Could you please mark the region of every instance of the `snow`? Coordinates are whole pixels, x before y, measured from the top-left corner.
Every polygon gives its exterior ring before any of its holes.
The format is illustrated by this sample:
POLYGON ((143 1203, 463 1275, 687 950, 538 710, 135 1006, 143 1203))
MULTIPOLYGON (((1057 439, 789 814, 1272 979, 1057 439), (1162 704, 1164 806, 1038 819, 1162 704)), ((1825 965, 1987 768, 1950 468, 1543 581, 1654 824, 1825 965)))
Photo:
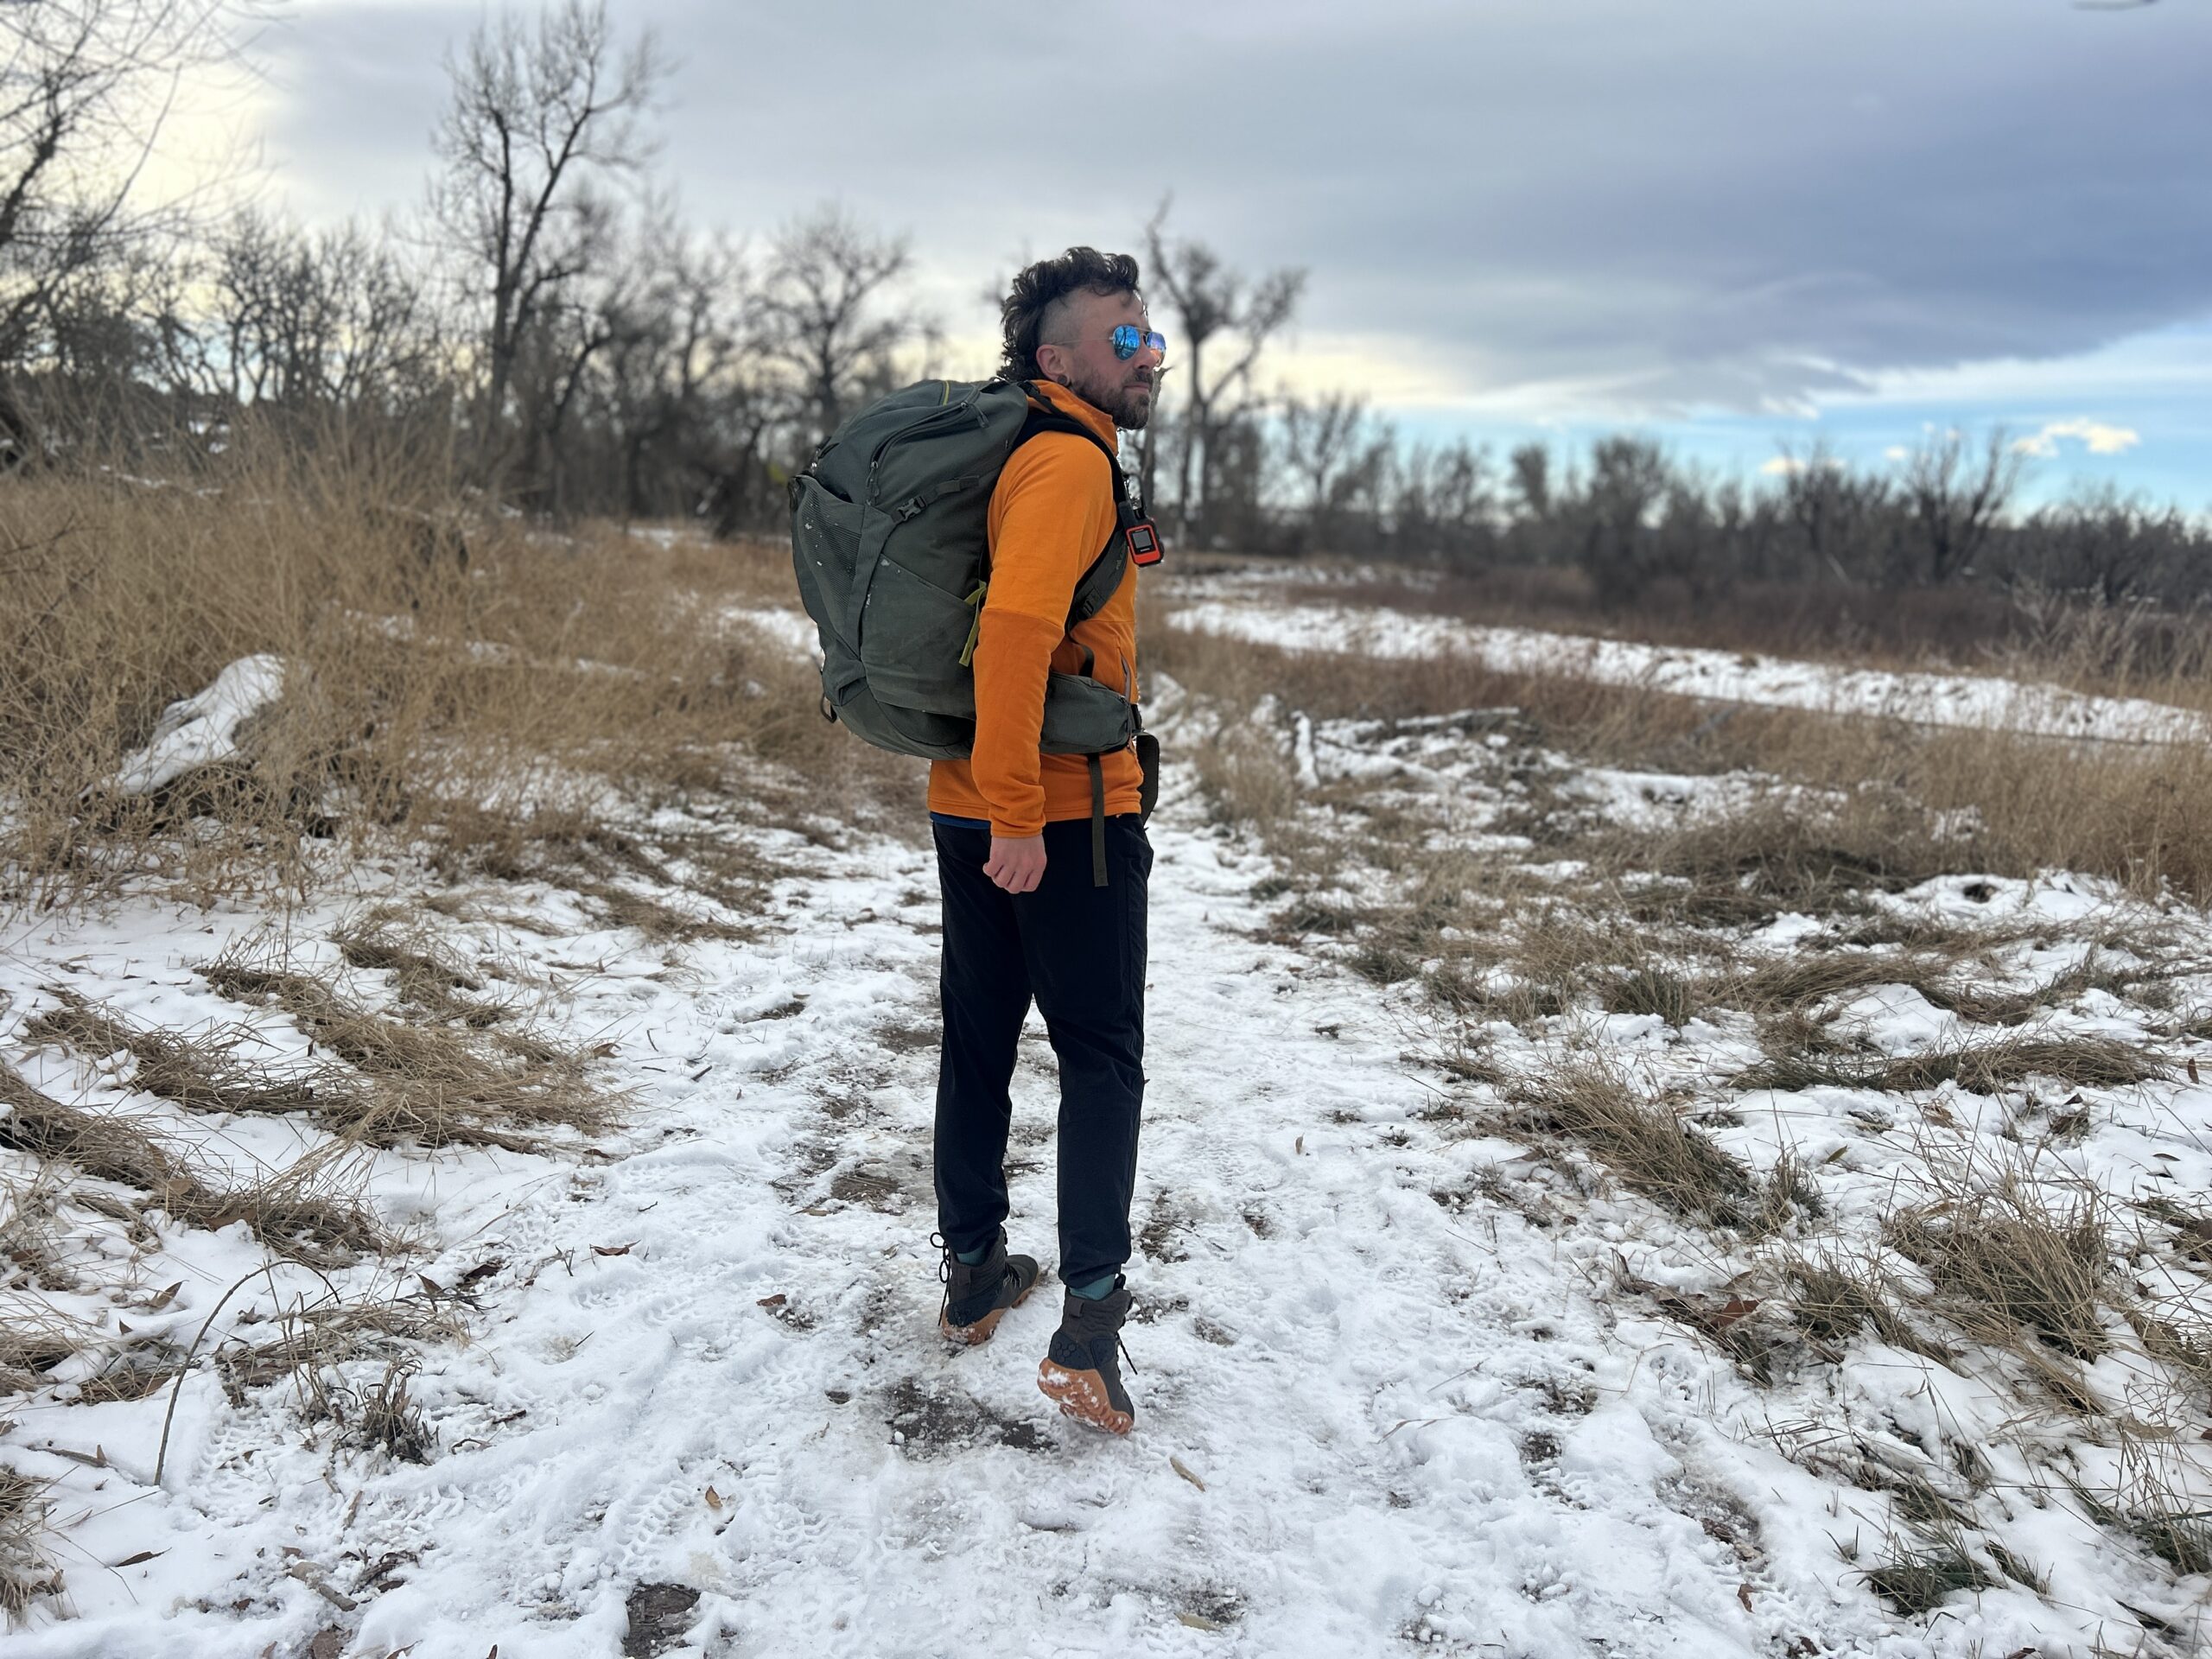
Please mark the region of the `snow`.
MULTIPOLYGON (((377 1465, 305 1444, 282 1386, 235 1413, 204 1370, 188 1380, 162 1488, 149 1482, 162 1404, 22 1408, 7 1445, 67 1489, 74 1619, 17 1633, 11 1656, 216 1655, 305 1641, 334 1611, 286 1563, 313 1562, 334 1585, 394 1549, 422 1554, 367 1605, 349 1652, 612 1654, 631 1585, 671 1580, 700 1587, 696 1629, 710 1651, 930 1654, 964 1649, 975 1607, 988 1606, 997 1652, 1386 1653, 1407 1635, 1546 1652, 1757 1653, 1771 1630, 1820 1625, 1827 1594, 1778 1580, 1745 1612, 1736 1557, 1669 1499, 1717 1473, 1669 1397, 1707 1368, 1692 1352, 1638 1358, 1537 1252, 1503 1249, 1428 1196, 1446 1154, 1395 1150, 1372 1133, 1430 1104, 1362 982, 1241 936, 1260 861, 1216 838, 1162 823, 1154 889, 1152 1071, 1138 1225, 1154 1240, 1134 1270, 1145 1312, 1128 1332, 1141 1427, 1126 1443, 1058 1421, 1033 1382, 1057 1308, 1050 1294, 1011 1314, 987 1348, 951 1354, 932 1335, 938 1287, 926 1155, 934 1056, 883 1036, 928 1016, 935 958, 927 859, 905 844, 868 844, 790 885, 785 909, 860 920, 696 952, 680 976, 609 938, 546 939, 547 956, 595 957, 569 1017, 619 1046, 614 1077, 637 1092, 631 1131, 603 1166, 493 1154, 386 1161, 376 1192, 389 1211, 432 1221, 423 1273, 440 1283, 494 1255, 471 1344, 430 1355, 415 1387, 448 1449, 427 1467, 377 1465), (48 1437, 109 1458, 102 1471, 24 1450, 48 1437), (1521 1446, 1540 1427, 1560 1440, 1556 1462, 1530 1465, 1521 1446), (1545 1400, 1602 1401, 1587 1417, 1557 1417, 1545 1400), (167 1552, 111 1573, 91 1564, 167 1552)), ((6 988, 23 1008, 67 957, 73 986, 138 982, 132 1013, 191 1027, 227 1012, 192 972, 251 918, 179 923, 143 912, 12 950, 6 988)), ((1052 1083, 1035 1029, 1017 1085, 1015 1243, 1050 1245, 1052 1083)), ((165 1241, 177 1329, 200 1321, 256 1255, 238 1230, 165 1241)))
POLYGON ((1397 658, 1458 655, 1498 672, 1554 674, 1712 700, 1902 720, 1922 724, 2003 728, 2045 736, 2128 741, 2202 742, 2212 734, 2203 716, 2145 699, 2100 697, 1996 677, 1862 670, 1716 650, 1678 647, 1468 623, 1453 618, 1341 604, 1267 604, 1247 600, 1200 599, 1170 613, 1176 626, 1294 649, 1397 658))
MULTIPOLYGON (((152 1479, 168 1400, 65 1405, 49 1390, 10 1405, 0 1457, 54 1482, 68 1593, 7 1637, 9 1659, 291 1655, 334 1624, 350 1654, 597 1659, 620 1650, 632 1588, 668 1582, 697 1591, 677 1652, 693 1655, 1288 1655, 1967 1656, 2082 1651, 2145 1609, 2181 1627, 2199 1617, 2203 1583, 2164 1580, 2085 1523, 2027 1452, 2068 1444, 2066 1421, 2020 1423, 1987 1381, 1865 1340, 1844 1365, 1765 1391, 1623 1280, 1717 1294, 1711 1248, 1618 1191, 1586 1161, 1476 1127, 1491 1093, 1436 1069, 1413 989, 1372 985, 1317 945, 1271 943, 1273 862, 1208 814, 1174 767, 1154 835, 1147 1103, 1128 1342, 1140 1421, 1127 1441, 1062 1422, 1034 1388, 1058 1286, 1009 1315, 988 1346, 952 1351, 938 1340, 930 1171, 937 907, 931 855, 913 842, 693 819, 782 867, 754 938, 656 946, 542 883, 511 883, 444 924, 464 957, 505 963, 626 1099, 625 1128, 586 1149, 360 1155, 365 1191, 419 1254, 329 1276, 267 1265, 242 1225, 212 1233, 168 1224, 108 1297, 57 1293, 54 1305, 93 1327, 249 1338, 302 1297, 425 1296, 474 1271, 465 1342, 423 1345, 413 1388, 441 1449, 423 1466, 341 1448, 284 1381, 232 1402, 205 1364, 184 1380, 162 1481, 152 1479), (1834 1444, 1906 1465, 1972 1430, 1986 1437, 2018 1547, 2052 1574, 2049 1599, 2006 1586, 1910 1622, 1885 1611, 1861 1577, 1896 1513, 1819 1459, 1834 1444)), ((321 1140, 304 1122, 188 1118, 132 1087, 130 1065, 30 1046, 22 1028, 63 987, 175 1030, 247 1023, 274 1059, 306 1062, 307 1039, 279 1015, 226 1001, 200 970, 271 919, 251 906, 187 910, 151 899, 0 938, 0 1050, 49 1092, 154 1122, 237 1172, 277 1166, 321 1140)), ((1895 1097, 1828 1089, 1747 1096, 1714 1139, 1763 1170, 1788 1151, 1822 1166, 1839 1216, 1872 1225, 1931 1140, 1967 1158, 2004 1146, 2009 1103, 1940 1092, 1951 1120, 1886 1135, 1866 1115, 1895 1097)), ((1272 731, 1300 776, 1448 804, 1469 846, 1506 799, 1504 747, 1471 740, 1496 711, 1392 726, 1276 712, 1272 731)), ((2127 922, 2212 938, 2206 918, 2057 871, 2033 880, 1948 879, 1878 903, 1990 926, 1993 973, 2039 983, 2080 960, 2079 935, 2127 922)), ((2121 1194, 2212 1183, 2212 1087, 2092 1090, 2071 1172, 2121 1194)), ((1598 1052, 1653 1084, 1694 1087, 1758 1057, 1744 1022, 1592 1017, 1581 1010, 1540 1037, 1494 1028, 1497 1058, 1524 1072, 1598 1052)), ((1050 1052, 1033 1018, 1015 1082, 1013 1243, 1051 1260, 1055 1092, 1050 1052)), ((1580 796, 1613 813, 1694 810, 1742 782, 1610 770, 1578 778, 1580 796)), ((1900 986, 1859 997, 1847 1019, 1885 1054, 1925 1050, 1955 1022, 1900 986)), ((310 950, 359 905, 422 896, 428 873, 395 859, 283 919, 310 950)), ((1787 953, 1823 925, 1789 915, 1745 937, 1746 952, 1787 953)), ((1430 649, 1424 618, 1376 623, 1373 649, 1430 649)), ((1727 683, 1765 696, 1823 683, 1802 666, 1727 683)), ((1164 682, 1149 708, 1173 745, 1191 710, 1164 682)), ((2139 1009, 2063 1015, 2143 1035, 2139 1009)), ((251 676, 193 704, 245 709, 251 676)), ((2083 1479, 2112 1479, 2113 1453, 2084 1447, 2083 1479)), ((1527 863, 1531 879, 1572 881, 1577 865, 1527 863)))
POLYGON ((818 659, 820 653, 819 632, 816 624, 803 611, 772 606, 728 607, 721 612, 721 620, 759 631, 771 639, 818 659))
POLYGON ((113 784, 123 793, 141 795, 152 792, 194 769, 233 759, 238 754, 238 732, 249 720, 273 705, 283 695, 287 671, 283 658, 262 653, 240 659, 226 666, 210 685, 194 696, 170 704, 160 717, 148 744, 124 758, 113 784))

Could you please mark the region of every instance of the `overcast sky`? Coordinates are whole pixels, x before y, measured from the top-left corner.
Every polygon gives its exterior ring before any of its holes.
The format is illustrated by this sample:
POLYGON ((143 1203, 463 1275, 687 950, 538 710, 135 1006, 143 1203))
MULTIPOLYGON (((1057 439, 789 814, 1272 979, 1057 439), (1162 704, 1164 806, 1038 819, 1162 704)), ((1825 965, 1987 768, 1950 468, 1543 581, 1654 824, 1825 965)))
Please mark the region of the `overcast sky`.
MULTIPOLYGON (((1308 296, 1280 373, 1363 387, 1406 428, 1497 439, 1642 424, 1693 454, 1747 467, 1820 435, 1872 461, 1932 425, 2005 423, 2044 450, 2044 487, 2104 478, 2212 509, 2212 5, 2192 0, 2103 11, 2059 0, 1134 0, 1096 9, 1007 0, 612 0, 620 26, 653 29, 671 60, 663 163, 696 217, 759 234, 826 200, 913 241, 924 295, 956 337, 956 366, 982 371, 993 320, 976 296, 1020 257, 1082 241, 1132 249, 1153 207, 1173 192, 1172 226, 1249 270, 1305 267, 1308 296)), ((302 0, 261 43, 267 78, 251 104, 273 193, 314 216, 418 201, 447 49, 484 11, 451 0, 302 0)))

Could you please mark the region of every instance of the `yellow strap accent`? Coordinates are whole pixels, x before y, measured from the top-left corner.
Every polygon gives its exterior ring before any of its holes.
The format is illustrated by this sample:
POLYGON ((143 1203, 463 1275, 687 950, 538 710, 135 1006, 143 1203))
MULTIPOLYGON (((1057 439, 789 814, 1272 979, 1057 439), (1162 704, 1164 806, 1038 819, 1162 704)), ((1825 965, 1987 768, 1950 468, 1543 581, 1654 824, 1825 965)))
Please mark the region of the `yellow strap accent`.
POLYGON ((979 641, 982 609, 988 590, 988 580, 980 581, 964 602, 976 611, 963 651, 957 659, 963 668, 971 667, 973 656, 979 641))

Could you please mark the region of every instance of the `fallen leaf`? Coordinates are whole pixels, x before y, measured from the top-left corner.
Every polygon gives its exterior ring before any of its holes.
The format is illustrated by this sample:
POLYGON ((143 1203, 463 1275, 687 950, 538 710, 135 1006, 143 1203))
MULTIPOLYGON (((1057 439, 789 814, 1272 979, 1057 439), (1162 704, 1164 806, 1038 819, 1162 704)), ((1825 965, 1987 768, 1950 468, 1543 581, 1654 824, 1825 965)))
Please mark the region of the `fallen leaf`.
POLYGON ((1747 1613, 1752 1611, 1752 1601, 1751 1588, 1748 1582, 1739 1582, 1737 1595, 1740 1604, 1747 1613))
POLYGON ((2193 1084, 2201 1083, 2201 1076, 2197 1063, 2194 1056, 2186 1059, 2186 1070, 2190 1081, 2193 1084))
POLYGON ((787 1295, 783 1293, 778 1293, 759 1300, 757 1306, 766 1308, 772 1308, 783 1306, 787 1302, 787 1295))
POLYGON ((1178 1615, 1179 1621, 1186 1627, 1206 1631, 1217 1631, 1224 1628, 1220 1623, 1197 1614, 1179 1611, 1178 1615))
POLYGON ((472 1285, 480 1280, 499 1271, 506 1265, 505 1258, 493 1256, 467 1269, 456 1281, 459 1286, 465 1287, 472 1285))
POLYGON ((1304 1152, 1303 1136, 1300 1135, 1296 1140, 1294 1148, 1296 1154, 1302 1155, 1304 1152))
POLYGON ((710 1484, 704 1493, 706 1502, 709 1508, 719 1512, 723 1508, 723 1501, 720 1493, 710 1484))
POLYGON ((141 1311, 148 1313, 160 1312, 168 1306, 181 1288, 183 1281, 177 1281, 162 1290, 156 1298, 141 1311))
POLYGON ((1169 1461, 1175 1472, 1203 1492, 1206 1490, 1205 1482, 1198 1477, 1178 1457, 1171 1454, 1169 1461))
POLYGON ((143 1550, 111 1565, 115 1567, 123 1567, 143 1563, 167 1554, 167 1550, 143 1550))
POLYGON ((426 1294, 434 1300, 446 1293, 444 1287, 438 1285, 426 1274, 418 1274, 418 1279, 426 1294))
POLYGON ((1725 1329, 1733 1325, 1757 1310, 1760 1304, 1759 1300, 1735 1298, 1727 1301, 1710 1314, 1711 1322, 1718 1328, 1725 1329))
POLYGON ((605 1246, 594 1244, 591 1248, 594 1254, 601 1256, 611 1257, 626 1255, 632 1249, 637 1240, 617 1246, 605 1246))

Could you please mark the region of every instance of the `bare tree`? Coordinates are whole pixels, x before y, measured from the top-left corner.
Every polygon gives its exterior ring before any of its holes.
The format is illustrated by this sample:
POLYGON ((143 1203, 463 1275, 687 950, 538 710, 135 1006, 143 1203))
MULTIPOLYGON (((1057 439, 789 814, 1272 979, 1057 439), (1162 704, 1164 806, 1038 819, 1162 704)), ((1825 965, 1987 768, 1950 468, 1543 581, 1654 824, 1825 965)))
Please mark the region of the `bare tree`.
POLYGON ((1288 323, 1303 294, 1306 271, 1285 268, 1252 282, 1224 264, 1215 251, 1196 241, 1169 242, 1164 231, 1168 205, 1165 201, 1145 227, 1147 276, 1166 300, 1175 320, 1176 373, 1186 389, 1178 430, 1178 527, 1183 535, 1205 537, 1207 489, 1215 480, 1217 455, 1223 435, 1252 412, 1254 372, 1269 339, 1288 323), (1224 350, 1211 377, 1205 372, 1208 349, 1219 340, 1224 350))
POLYGON ((1802 452, 1788 442, 1779 446, 1782 505, 1815 571, 1847 582, 1854 578, 1879 582, 1891 575, 1896 556, 1885 532, 1893 516, 1892 493, 1888 480, 1879 476, 1857 474, 1845 465, 1825 438, 1815 441, 1802 452))
POLYGON ((1301 488, 1306 544, 1326 551, 1336 537, 1336 518, 1363 493, 1371 494, 1380 486, 1393 442, 1388 430, 1376 431, 1363 396, 1334 390, 1309 404, 1287 392, 1280 395, 1283 463, 1301 488))
MULTIPOLYGON (((142 207, 136 200, 138 177, 163 124, 180 79, 191 67, 229 57, 260 0, 16 0, 0 7, 0 370, 54 366, 60 307, 67 302, 72 353, 82 361, 98 317, 121 327, 128 314, 112 296, 96 292, 98 274, 136 267, 125 285, 137 287, 149 272, 149 245, 178 217, 142 207)), ((22 433, 27 419, 12 395, 0 399, 0 425, 22 433)), ((118 339, 93 353, 113 362, 118 339)))
POLYGON ((784 228, 773 243, 761 308, 767 351, 791 372, 810 429, 804 436, 809 448, 826 440, 841 419, 868 396, 891 389, 897 353, 918 338, 931 338, 933 332, 911 312, 888 303, 888 292, 912 270, 911 251, 904 238, 877 237, 839 208, 829 206, 784 228))
POLYGON ((771 423, 788 408, 770 394, 754 338, 755 284, 743 251, 726 237, 685 232, 671 203, 655 217, 642 248, 648 272, 605 360, 608 425, 620 443, 624 511, 639 516, 668 512, 677 496, 686 507, 698 505, 734 473, 749 480, 771 423))
POLYGON ((1672 467, 1662 447, 1648 440, 1625 435, 1600 439, 1592 448, 1590 481, 1571 509, 1579 522, 1579 557, 1603 602, 1612 604, 1633 600, 1661 570, 1662 545, 1657 532, 1675 480, 1672 467))
MULTIPOLYGON (((569 406, 563 382, 605 342, 602 331, 580 326, 578 319, 596 308, 571 291, 585 278, 604 273, 612 259, 618 216, 604 187, 643 168, 652 149, 646 126, 664 68, 650 33, 618 49, 602 0, 563 0, 528 26, 510 10, 475 29, 461 54, 447 62, 452 89, 433 143, 441 168, 432 185, 432 211, 469 257, 471 296, 482 310, 479 439, 484 464, 493 471, 512 450, 506 435, 524 358, 554 384, 531 389, 530 413, 541 422, 569 406)), ((545 433, 525 427, 525 443, 543 442, 545 433)))
POLYGON ((2188 541, 2188 527, 2178 510, 2171 506, 2160 512, 2142 499, 2124 496, 2116 485, 2078 487, 2066 500, 2034 514, 2019 563, 2030 563, 2033 578, 2054 583, 2061 592, 2087 597, 2105 607, 2115 607, 2152 589, 2171 553, 2188 541))
POLYGON ((1510 456, 1510 469, 1518 511, 1523 520, 1539 523, 1548 518, 1554 508, 1553 471, 1549 449, 1540 442, 1527 442, 1516 447, 1510 456))
POLYGON ((2001 428, 1991 431, 1979 460, 1968 455, 1965 436, 1955 430, 1925 438, 1905 461, 1903 489, 1923 561, 1923 573, 1926 581, 1943 584, 1972 568, 1974 559, 2009 505, 2019 482, 2024 458, 2001 428))
POLYGON ((1418 443, 1391 466, 1390 544, 1408 558, 1471 567, 1492 550, 1500 512, 1491 453, 1463 437, 1439 448, 1418 443))

